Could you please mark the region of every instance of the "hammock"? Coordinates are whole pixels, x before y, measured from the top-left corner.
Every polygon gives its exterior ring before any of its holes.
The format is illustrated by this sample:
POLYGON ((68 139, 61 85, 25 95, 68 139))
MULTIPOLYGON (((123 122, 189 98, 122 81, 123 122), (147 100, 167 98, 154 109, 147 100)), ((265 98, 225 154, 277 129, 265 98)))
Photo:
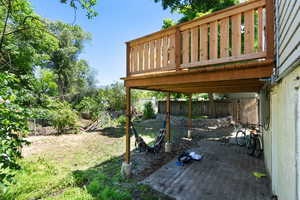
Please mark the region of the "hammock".
MULTIPOLYGON (((147 145, 143 139, 137 132, 131 121, 131 130, 133 131, 135 138, 135 145, 137 148, 139 152, 146 152, 155 153, 159 153, 164 143, 164 139, 166 134, 166 132, 165 128, 160 129, 159 135, 156 138, 153 146, 151 146, 147 145)), ((165 122, 163 126, 164 128, 165 126, 165 122)))

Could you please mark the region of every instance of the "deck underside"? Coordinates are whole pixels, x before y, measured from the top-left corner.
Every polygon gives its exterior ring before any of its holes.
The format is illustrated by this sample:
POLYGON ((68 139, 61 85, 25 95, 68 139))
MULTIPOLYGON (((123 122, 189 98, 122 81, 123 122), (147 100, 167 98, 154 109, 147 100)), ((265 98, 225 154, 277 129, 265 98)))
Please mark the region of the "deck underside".
POLYGON ((173 71, 150 74, 132 76, 124 78, 126 87, 137 89, 184 93, 224 93, 247 92, 258 92, 264 84, 263 78, 269 78, 272 74, 274 62, 269 60, 265 61, 258 61, 246 63, 203 67, 196 69, 177 71, 173 71))

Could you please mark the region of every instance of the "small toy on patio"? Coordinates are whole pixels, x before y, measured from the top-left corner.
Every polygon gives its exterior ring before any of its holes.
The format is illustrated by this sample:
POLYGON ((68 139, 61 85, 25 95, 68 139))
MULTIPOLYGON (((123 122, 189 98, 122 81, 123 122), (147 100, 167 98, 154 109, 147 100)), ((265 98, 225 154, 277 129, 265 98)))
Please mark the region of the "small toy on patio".
POLYGON ((202 155, 198 154, 197 154, 194 152, 186 153, 188 152, 184 152, 178 157, 178 161, 176 163, 177 166, 184 166, 184 164, 186 164, 192 161, 193 160, 200 161, 203 157, 202 155))
POLYGON ((262 178, 268 176, 264 173, 256 172, 253 172, 253 175, 257 178, 262 178))

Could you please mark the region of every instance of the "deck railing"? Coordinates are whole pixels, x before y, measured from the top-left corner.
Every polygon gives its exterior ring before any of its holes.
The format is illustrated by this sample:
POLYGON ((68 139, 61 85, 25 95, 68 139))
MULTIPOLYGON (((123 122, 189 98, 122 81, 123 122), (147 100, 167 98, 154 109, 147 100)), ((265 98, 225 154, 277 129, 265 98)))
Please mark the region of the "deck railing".
POLYGON ((127 76, 135 74, 142 74, 150 72, 158 72, 165 71, 180 70, 192 67, 198 67, 210 65, 249 60, 264 59, 267 55, 267 35, 265 30, 266 24, 266 0, 252 0, 205 16, 149 35, 127 42, 127 76))

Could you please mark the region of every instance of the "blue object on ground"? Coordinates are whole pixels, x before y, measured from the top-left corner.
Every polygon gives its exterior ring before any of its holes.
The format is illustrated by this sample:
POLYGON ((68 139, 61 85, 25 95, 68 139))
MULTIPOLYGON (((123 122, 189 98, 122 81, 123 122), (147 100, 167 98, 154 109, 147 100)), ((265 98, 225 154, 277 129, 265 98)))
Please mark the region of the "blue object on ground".
POLYGON ((163 120, 162 124, 162 128, 164 128, 165 130, 166 126, 166 120, 163 120))
POLYGON ((183 166, 185 165, 181 162, 177 161, 176 164, 176 166, 183 166))

